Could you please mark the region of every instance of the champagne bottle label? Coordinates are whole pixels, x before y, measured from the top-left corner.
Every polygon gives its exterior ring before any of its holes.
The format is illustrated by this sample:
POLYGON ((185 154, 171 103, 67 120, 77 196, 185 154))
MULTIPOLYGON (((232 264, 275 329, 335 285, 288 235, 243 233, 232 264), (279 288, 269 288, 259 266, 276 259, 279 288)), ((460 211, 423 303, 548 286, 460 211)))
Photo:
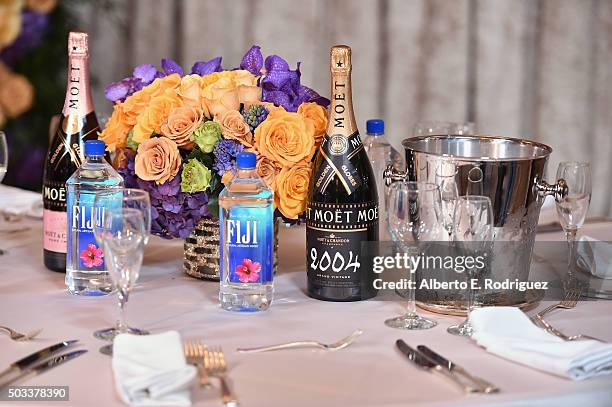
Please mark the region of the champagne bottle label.
POLYGON ((350 204, 309 202, 306 215, 307 225, 307 246, 308 278, 312 283, 328 287, 345 288, 360 288, 363 284, 364 274, 360 273, 362 267, 361 262, 362 242, 368 241, 371 237, 368 232, 370 228, 378 228, 378 201, 350 204))
POLYGON ((321 147, 320 153, 324 159, 315 176, 315 185, 321 192, 325 192, 332 179, 337 176, 349 196, 358 188, 362 185, 362 180, 354 165, 349 161, 364 148, 358 133, 354 132, 351 136, 347 137, 342 134, 335 134, 330 137, 325 137, 321 147))

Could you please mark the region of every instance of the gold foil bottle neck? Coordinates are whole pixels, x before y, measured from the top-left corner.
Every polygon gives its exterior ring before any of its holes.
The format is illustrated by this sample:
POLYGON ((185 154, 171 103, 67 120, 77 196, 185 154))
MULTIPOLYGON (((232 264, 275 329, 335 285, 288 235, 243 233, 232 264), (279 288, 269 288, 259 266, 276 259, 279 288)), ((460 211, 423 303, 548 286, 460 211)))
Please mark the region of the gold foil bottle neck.
POLYGON ((88 34, 81 32, 70 32, 68 40, 68 55, 88 55, 88 34))
POLYGON ((344 45, 336 45, 331 48, 330 55, 330 68, 332 73, 338 72, 341 73, 351 72, 350 71, 352 67, 351 62, 351 47, 344 45))

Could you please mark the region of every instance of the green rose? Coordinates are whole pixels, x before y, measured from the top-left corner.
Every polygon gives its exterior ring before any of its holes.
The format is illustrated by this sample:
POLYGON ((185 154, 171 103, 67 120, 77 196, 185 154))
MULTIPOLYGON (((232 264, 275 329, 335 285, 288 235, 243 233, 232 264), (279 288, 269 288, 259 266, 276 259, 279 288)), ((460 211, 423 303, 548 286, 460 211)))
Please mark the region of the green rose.
POLYGON ((192 139, 198 146, 203 152, 208 153, 212 152, 216 144, 221 138, 222 133, 221 126, 217 122, 211 121, 207 121, 197 128, 192 135, 192 139))
POLYGON ((183 165, 183 169, 181 177, 181 192, 192 193, 205 191, 209 187, 212 177, 212 173, 206 166, 196 159, 190 159, 183 165))

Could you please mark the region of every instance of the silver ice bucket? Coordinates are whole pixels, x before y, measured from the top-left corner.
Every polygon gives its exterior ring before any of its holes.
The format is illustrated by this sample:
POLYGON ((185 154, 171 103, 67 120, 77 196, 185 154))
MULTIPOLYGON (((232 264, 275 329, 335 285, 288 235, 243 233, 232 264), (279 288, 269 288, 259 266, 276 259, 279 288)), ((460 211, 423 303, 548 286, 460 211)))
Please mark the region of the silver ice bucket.
MULTIPOLYGON (((545 196, 552 195, 559 200, 568 192, 565 180, 559 180, 554 184, 548 184, 543 178, 548 158, 552 151, 549 146, 531 141, 504 137, 456 135, 434 135, 405 139, 402 143, 405 149, 407 168, 405 173, 399 173, 389 168, 384 172, 387 183, 402 180, 438 183, 441 175, 454 175, 459 195, 486 195, 492 202, 495 225, 494 232, 494 246, 511 241, 512 253, 494 249, 493 256, 483 278, 490 278, 497 281, 509 280, 528 281, 529 277, 531 258, 539 215, 545 196)), ((417 300, 421 306, 433 311, 448 313, 461 313, 465 293, 457 292, 441 294, 438 290, 419 289, 416 295, 417 300)), ((537 299, 538 293, 501 290, 479 290, 476 301, 489 305, 504 305, 527 306, 537 299)), ((432 278, 456 279, 457 276, 448 276, 417 274, 417 279, 432 278)))

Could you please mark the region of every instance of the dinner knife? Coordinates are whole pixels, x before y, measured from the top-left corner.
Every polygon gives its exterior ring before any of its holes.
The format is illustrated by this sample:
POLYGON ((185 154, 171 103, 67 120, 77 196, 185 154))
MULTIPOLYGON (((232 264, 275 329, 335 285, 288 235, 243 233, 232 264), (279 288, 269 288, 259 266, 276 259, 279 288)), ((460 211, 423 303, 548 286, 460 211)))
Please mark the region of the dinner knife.
POLYGON ((78 340, 67 340, 50 346, 46 348, 42 349, 23 358, 13 363, 6 369, 0 373, 0 379, 9 374, 15 371, 22 371, 53 354, 61 350, 69 347, 78 342, 78 340))
POLYGON ((498 392, 500 388, 485 380, 470 374, 464 368, 445 358, 443 356, 424 345, 419 345, 416 349, 433 362, 437 364, 451 372, 458 374, 462 376, 480 388, 484 393, 491 393, 498 392))
POLYGON ((472 393, 480 392, 480 390, 464 383, 456 377, 454 373, 433 362, 420 352, 412 348, 399 338, 396 342, 396 347, 412 362, 419 368, 439 375, 450 380, 465 392, 472 393))
POLYGON ((46 371, 58 366, 79 356, 88 351, 86 350, 77 350, 56 356, 51 358, 32 367, 26 368, 16 376, 4 383, 0 385, 0 390, 4 389, 9 385, 19 380, 27 377, 33 375, 38 375, 46 371))

